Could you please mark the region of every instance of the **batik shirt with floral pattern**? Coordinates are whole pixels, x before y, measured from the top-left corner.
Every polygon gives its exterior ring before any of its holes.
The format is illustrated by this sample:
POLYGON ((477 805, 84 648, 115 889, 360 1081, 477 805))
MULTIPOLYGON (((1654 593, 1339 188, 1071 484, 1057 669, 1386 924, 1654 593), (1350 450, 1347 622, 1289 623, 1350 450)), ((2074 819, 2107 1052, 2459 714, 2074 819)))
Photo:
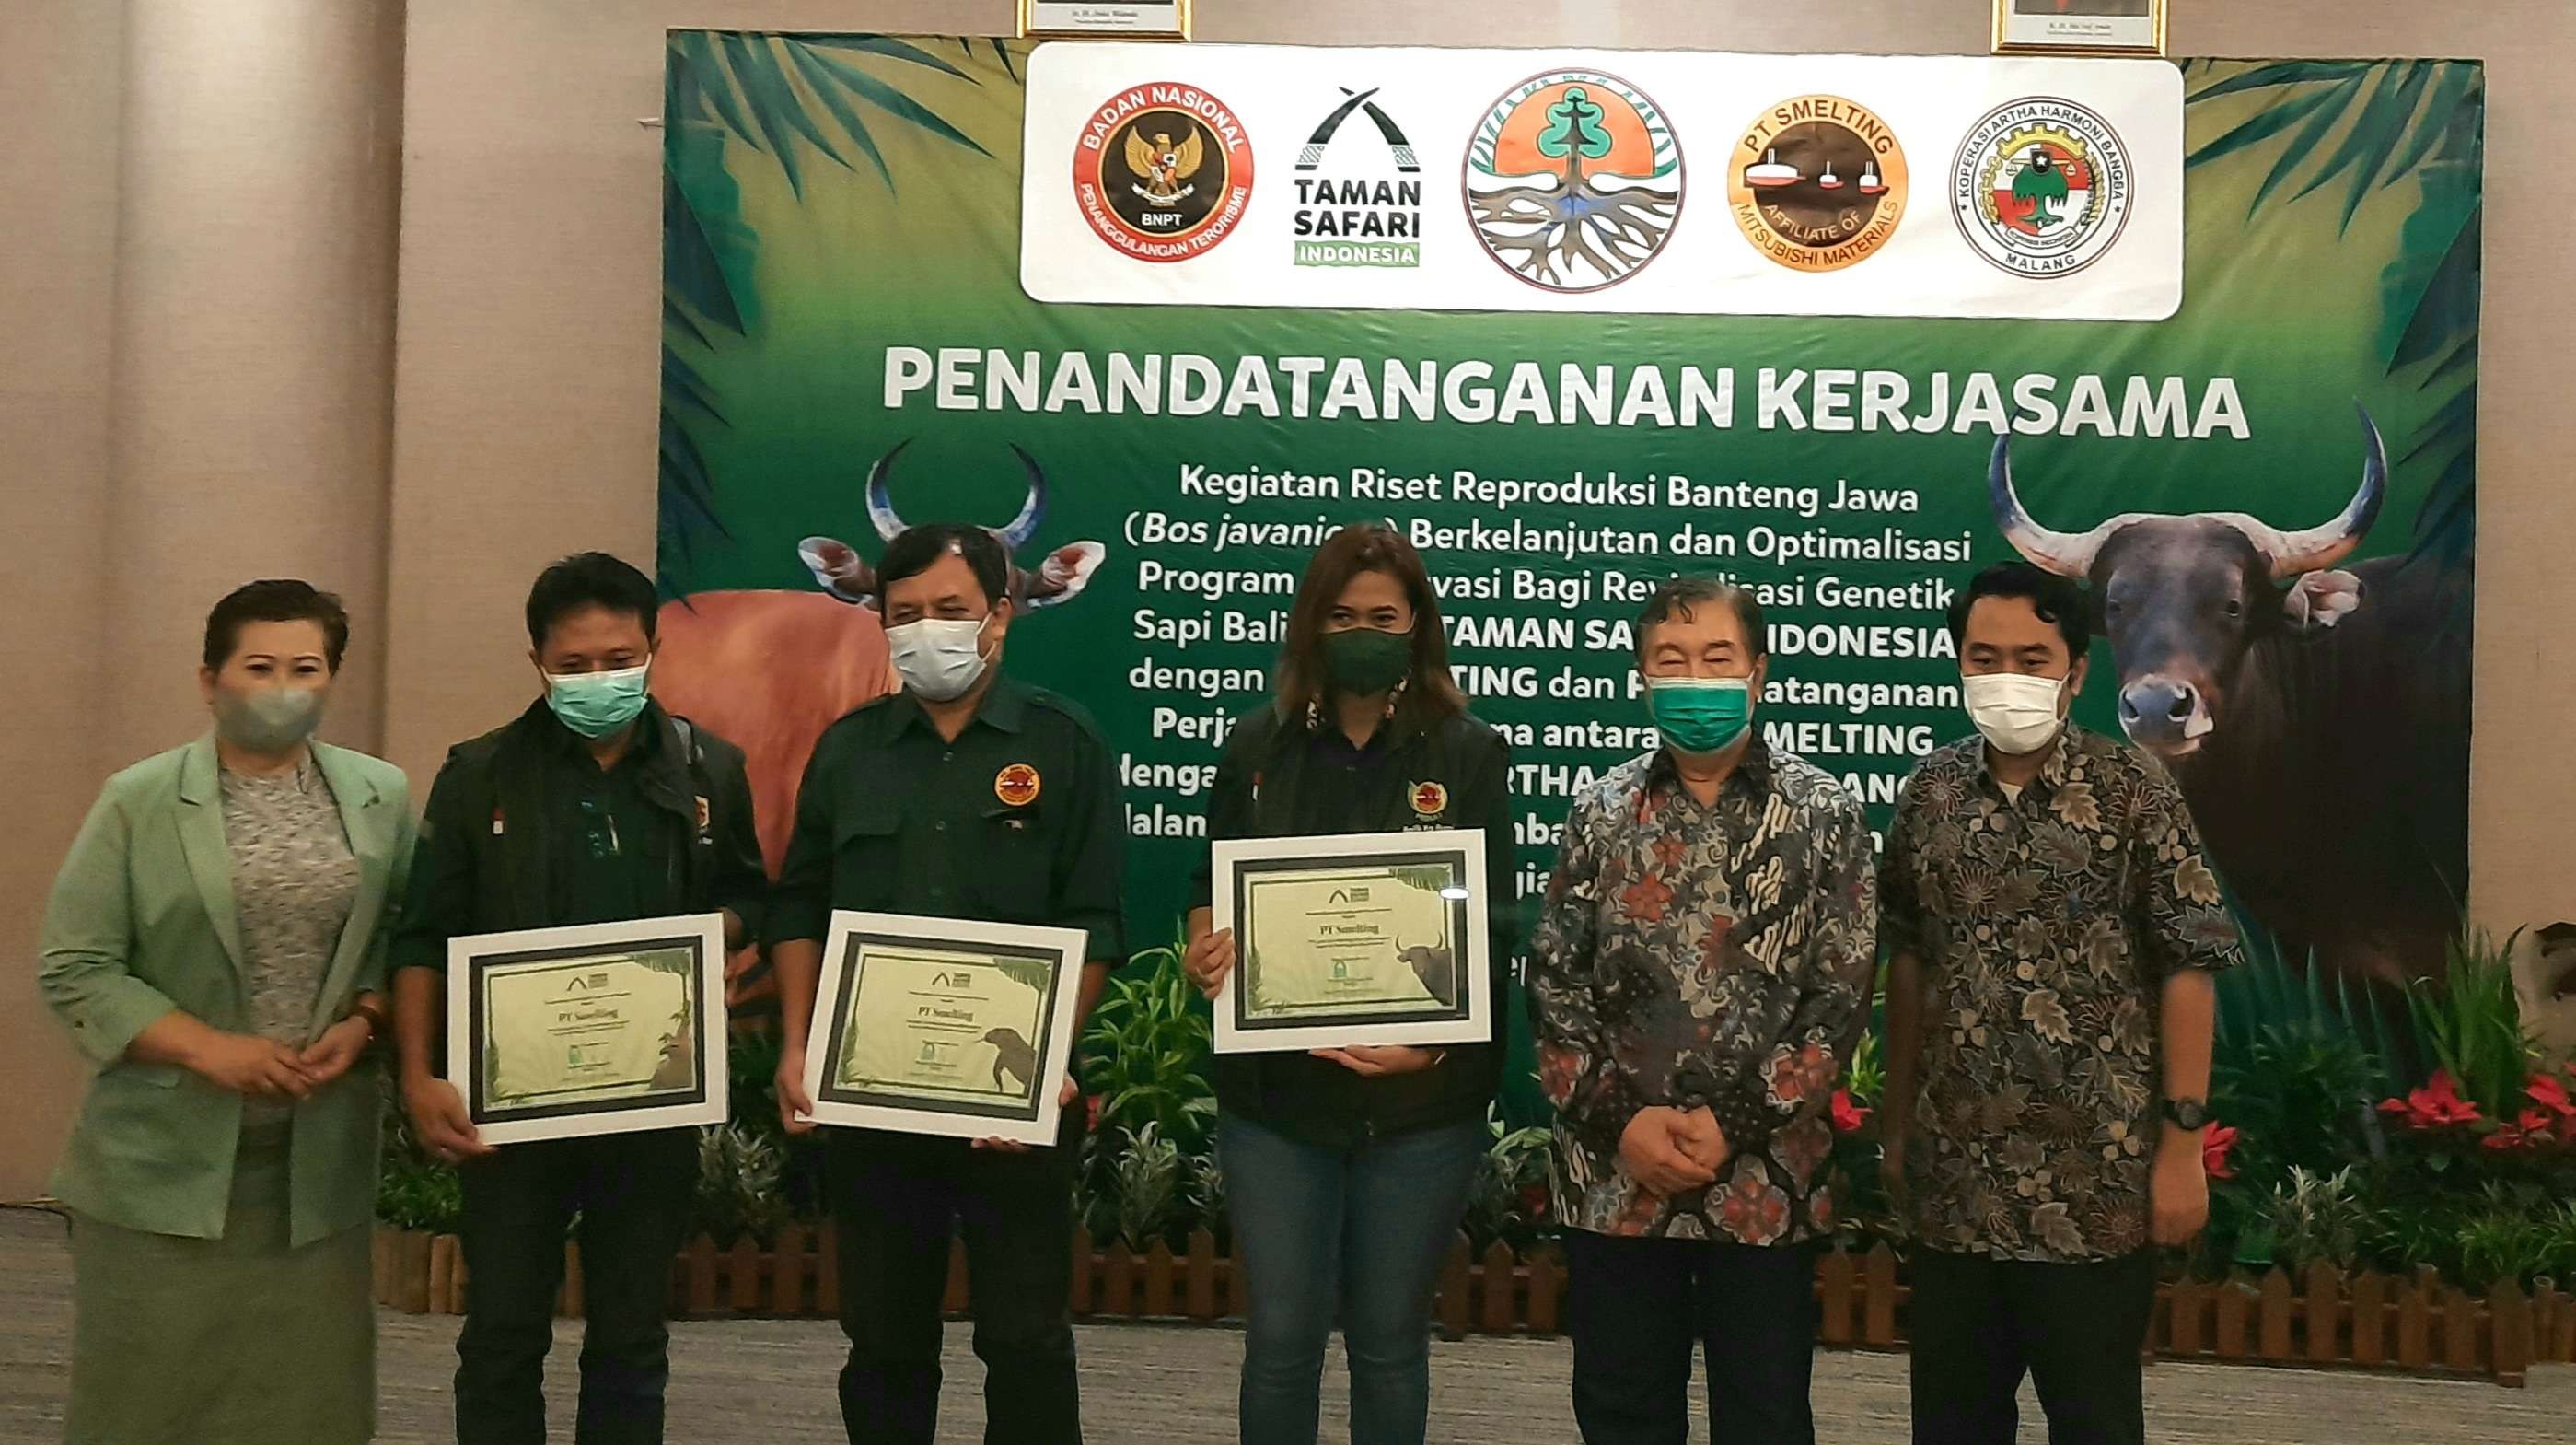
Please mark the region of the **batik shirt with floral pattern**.
POLYGON ((1553 1203, 1562 1224, 1601 1233, 1787 1245, 1831 1230, 1835 1205, 1820 1173, 1833 1141, 1826 1109, 1843 1065, 1865 1024, 1875 969, 1876 900, 1872 840, 1861 809, 1823 770, 1756 742, 1709 807, 1689 795, 1663 752, 1624 764, 1576 797, 1530 951, 1529 993, 1543 1089, 1555 1107, 1553 1203), (1666 1199, 1643 1188, 1620 1162, 1620 1136, 1641 1108, 1711 1109, 1730 1147, 1713 1185, 1666 1199))
POLYGON ((2180 793, 2160 768, 2104 737, 2069 726, 2018 799, 2009 798, 1987 768, 1983 741, 1974 737, 1932 753, 1906 782, 1882 863, 1883 942, 1922 958, 1931 995, 1924 1012, 1921 1070, 1907 1162, 1915 1231, 1931 1247, 2012 1260, 2074 1262, 2122 1257, 2148 1244, 2150 1163, 2160 1132, 2158 1018, 2162 981, 2176 969, 2224 969, 2240 959, 2239 937, 2180 793))

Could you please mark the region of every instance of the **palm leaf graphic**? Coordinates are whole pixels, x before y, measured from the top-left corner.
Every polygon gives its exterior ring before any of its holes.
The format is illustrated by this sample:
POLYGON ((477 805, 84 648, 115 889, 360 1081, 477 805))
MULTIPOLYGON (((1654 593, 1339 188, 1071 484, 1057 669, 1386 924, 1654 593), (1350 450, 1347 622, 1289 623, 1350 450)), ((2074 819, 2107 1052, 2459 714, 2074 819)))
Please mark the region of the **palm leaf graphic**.
MULTIPOLYGON (((659 477, 664 591, 670 594, 674 563, 685 563, 700 538, 729 536, 714 505, 717 484, 700 446, 698 428, 728 425, 718 394, 689 360, 688 346, 706 353, 721 334, 746 335, 760 316, 753 280, 759 237, 743 218, 739 188, 725 165, 728 146, 739 145, 773 160, 795 197, 804 198, 812 157, 855 172, 864 164, 892 192, 896 183, 880 142, 887 126, 914 129, 988 158, 990 150, 872 67, 914 67, 980 85, 977 75, 912 42, 889 36, 682 31, 672 34, 666 56, 664 227, 665 282, 659 477)), ((970 66, 983 63, 982 45, 1013 83, 1022 82, 1010 42, 955 40, 970 66)))
POLYGON ((2418 186, 2416 205, 2400 228, 2398 253, 2381 274, 2382 312, 2375 350, 2390 377, 2413 371, 2418 391, 2454 390, 2410 438, 2398 465, 2435 470, 2417 514, 2409 558, 2465 566, 2475 530, 2476 359, 2482 238, 2483 68, 2473 61, 2412 61, 2190 62, 2186 75, 2210 80, 2189 96, 2194 106, 2234 96, 2261 96, 2268 104, 2189 153, 2194 168, 2280 144, 2246 211, 2249 226, 2274 202, 2291 203, 2342 182, 2338 235, 2370 196, 2411 177, 2418 186))

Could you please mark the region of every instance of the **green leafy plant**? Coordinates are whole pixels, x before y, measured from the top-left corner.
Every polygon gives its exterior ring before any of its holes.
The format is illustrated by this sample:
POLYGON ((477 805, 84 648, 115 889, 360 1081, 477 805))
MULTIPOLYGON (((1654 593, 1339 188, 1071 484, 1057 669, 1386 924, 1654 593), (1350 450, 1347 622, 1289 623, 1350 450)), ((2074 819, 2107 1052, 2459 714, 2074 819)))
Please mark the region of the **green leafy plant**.
POLYGON ((1182 945, 1175 944, 1146 950, 1132 957, 1129 968, 1109 982, 1084 1031, 1080 1079, 1084 1092, 1097 1101, 1097 1130, 1109 1134, 1132 1134, 1149 1124, 1181 1151, 1194 1154, 1205 1151, 1217 1108, 1208 1073, 1212 1058, 1212 1031, 1204 1002, 1188 980, 1181 964, 1182 945))
POLYGON ((2409 993, 2410 1008, 2435 1060, 2449 1075, 2460 1097, 2475 1105, 2488 1120, 2506 1121, 2518 1112, 2539 1055, 2536 1039, 2523 1022, 2512 960, 2522 932, 2518 929, 2499 944, 2489 930, 2465 925, 2448 949, 2444 979, 2418 981, 2409 993))
POLYGON ((2481 1206, 2461 1222, 2458 1235, 2458 1278, 2467 1289, 2481 1292, 2504 1280, 2524 1285, 2539 1277, 2563 1278, 2576 1271, 2576 1202, 2551 1199, 2535 1186, 2490 1185, 2481 1197, 2481 1206))
POLYGON ((1181 1151, 1151 1122, 1128 1134, 1125 1147, 1117 1152, 1109 1169, 1114 1186, 1113 1213, 1117 1236, 1132 1250, 1142 1250, 1165 1235, 1181 1214, 1183 1165, 1181 1151))
MULTIPOLYGON (((2311 953, 2293 966, 2271 934, 2238 909, 2246 963, 2217 975, 2217 1018, 2214 1046, 2218 1076, 2261 1079, 2273 1063, 2256 1059, 2258 1045, 2280 1052, 2312 1042, 2351 1041, 2370 1069, 2363 1092, 2382 1098, 2398 1089, 2413 1061, 2427 1057, 2427 1045, 2405 1026, 2411 1015, 2374 995, 2370 988, 2339 972, 2329 976, 2311 953)), ((2221 1115, 2235 1122, 2240 1115, 2221 1110, 2221 1115)))
POLYGON ((778 1141, 738 1125, 728 1124, 699 1131, 696 1224, 722 1246, 747 1236, 767 1245, 789 1213, 780 1187, 786 1158, 778 1141))
POLYGON ((2300 1166, 2291 1166, 2285 1179, 2272 1189, 2268 1212, 2270 1261, 2295 1270, 2320 1260, 2341 1269, 2349 1269, 2358 1258, 2361 1240, 2370 1223, 2370 1210, 2351 1166, 2330 1174, 2317 1173, 2300 1166))
POLYGON ((1189 1204, 1197 1227, 1204 1228, 1221 1239, 1227 1235, 1229 1224, 1226 1178, 1217 1155, 1211 1151, 1192 1157, 1187 1163, 1187 1188, 1189 1204))
POLYGON ((1467 1232, 1480 1250, 1498 1239, 1517 1248, 1536 1240, 1547 1220, 1550 1128, 1536 1126, 1510 1130, 1498 1107, 1489 1104, 1487 1123, 1489 1143, 1471 1183, 1465 1217, 1467 1232))
POLYGON ((2247 1188, 2261 1193, 2284 1181, 2294 1167, 2327 1174, 2374 1153, 2374 1109, 2386 1072, 2360 1041, 2347 1034, 2303 1027, 2274 1025, 2266 1028, 2248 1049, 2221 1062, 2214 1071, 2213 1113, 2239 1131, 2229 1157, 2232 1170, 2247 1188))

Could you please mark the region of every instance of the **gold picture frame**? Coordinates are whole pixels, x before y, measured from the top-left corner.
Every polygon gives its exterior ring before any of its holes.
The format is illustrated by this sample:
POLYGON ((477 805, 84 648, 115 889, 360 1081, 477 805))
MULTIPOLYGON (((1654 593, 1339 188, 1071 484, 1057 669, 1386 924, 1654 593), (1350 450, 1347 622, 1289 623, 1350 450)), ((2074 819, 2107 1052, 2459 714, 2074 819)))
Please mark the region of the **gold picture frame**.
POLYGON ((1993 0, 1992 51, 1997 54, 2083 56, 2161 57, 2166 53, 2169 0, 1993 0))
POLYGON ((1191 40, 1192 0, 1018 0, 1018 33, 1024 39, 1053 39, 1191 40))

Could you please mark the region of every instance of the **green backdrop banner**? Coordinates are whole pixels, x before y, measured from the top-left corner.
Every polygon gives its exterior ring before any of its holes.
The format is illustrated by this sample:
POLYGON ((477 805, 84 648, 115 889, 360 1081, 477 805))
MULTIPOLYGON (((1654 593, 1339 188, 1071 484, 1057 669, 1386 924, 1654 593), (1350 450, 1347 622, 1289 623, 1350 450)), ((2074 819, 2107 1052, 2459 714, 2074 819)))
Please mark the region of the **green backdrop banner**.
MULTIPOLYGON (((1020 286, 1025 47, 1009 41, 677 32, 669 47, 661 491, 666 699, 752 750, 774 862, 797 772, 822 725, 888 686, 881 633, 857 595, 892 520, 971 520, 1009 532, 1030 606, 1012 628, 1008 667, 1087 706, 1121 758, 1130 828, 1131 916, 1139 945, 1166 938, 1201 849, 1204 797, 1226 721, 1260 701, 1302 560, 1336 524, 1386 517, 1414 538, 1443 584, 1461 683, 1514 744, 1524 890, 1542 882, 1569 793, 1652 742, 1632 679, 1627 622, 1652 584, 1678 571, 1720 572, 1761 589, 1774 653, 1764 736, 1841 774, 1881 823, 1916 758, 1966 730, 1941 609, 1974 567, 2021 552, 2086 577, 2106 607, 2079 718, 2159 751, 2182 781, 2242 908, 2288 951, 2383 978, 2433 968, 2463 892, 2483 80, 2475 62, 2185 62, 2185 279, 2180 312, 2157 323, 1039 305, 1020 286), (2385 437, 2385 489, 2370 483, 2375 440, 2385 437), (2007 435, 2011 488, 1993 486, 2007 435), (2101 525, 2134 513, 2118 547, 2101 525)), ((1424 205, 1459 205, 1460 157, 1423 156, 1424 205)), ((1261 138, 1283 170, 1302 135, 1261 138)), ((1682 225, 1733 224, 1714 202, 1682 225)), ((1905 224, 1952 224, 1927 202, 1905 224)))

